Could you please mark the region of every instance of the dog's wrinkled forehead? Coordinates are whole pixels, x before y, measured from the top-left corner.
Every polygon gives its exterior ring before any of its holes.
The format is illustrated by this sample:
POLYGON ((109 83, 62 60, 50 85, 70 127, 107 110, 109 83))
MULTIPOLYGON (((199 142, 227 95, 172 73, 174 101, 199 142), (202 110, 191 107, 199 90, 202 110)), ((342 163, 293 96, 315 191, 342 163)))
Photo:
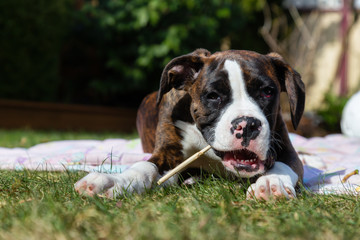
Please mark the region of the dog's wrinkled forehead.
MULTIPOLYGON (((269 80, 277 81, 276 73, 272 64, 269 58, 263 55, 254 52, 244 51, 227 51, 213 54, 205 66, 204 71, 204 75, 207 80, 211 80, 218 77, 214 75, 227 75, 228 73, 225 67, 225 61, 234 61, 238 64, 240 68, 244 78, 247 82, 253 79, 264 80, 264 81, 269 80)), ((279 83, 276 84, 279 86, 279 83)))

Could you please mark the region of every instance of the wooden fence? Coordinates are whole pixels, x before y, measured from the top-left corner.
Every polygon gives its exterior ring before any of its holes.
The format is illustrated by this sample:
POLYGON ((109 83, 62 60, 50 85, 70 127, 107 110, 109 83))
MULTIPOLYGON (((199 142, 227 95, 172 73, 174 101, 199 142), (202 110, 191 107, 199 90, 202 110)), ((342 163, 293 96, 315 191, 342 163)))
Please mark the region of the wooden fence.
POLYGON ((22 128, 27 127, 35 129, 68 130, 106 131, 129 132, 134 132, 136 128, 135 120, 136 118, 136 109, 116 108, 110 107, 64 104, 7 100, 0 100, 0 128, 22 128))

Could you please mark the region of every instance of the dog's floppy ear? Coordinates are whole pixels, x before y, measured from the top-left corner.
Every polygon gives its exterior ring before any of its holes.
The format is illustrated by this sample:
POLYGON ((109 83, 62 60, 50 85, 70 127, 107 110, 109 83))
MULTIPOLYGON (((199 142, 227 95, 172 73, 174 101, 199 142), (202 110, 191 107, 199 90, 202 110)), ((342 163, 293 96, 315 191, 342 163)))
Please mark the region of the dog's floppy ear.
POLYGON ((163 70, 160 82, 160 88, 158 92, 157 100, 157 104, 159 104, 164 94, 171 90, 172 88, 179 89, 183 89, 189 84, 193 83, 204 64, 203 58, 212 54, 208 50, 204 49, 199 49, 189 54, 185 55, 175 58, 169 62, 163 70))
POLYGON ((301 78, 300 74, 288 65, 279 54, 275 53, 271 53, 267 55, 271 58, 272 63, 275 67, 277 77, 280 82, 281 87, 281 91, 285 92, 287 93, 290 105, 292 123, 295 131, 299 123, 303 113, 305 104, 305 86, 301 78))

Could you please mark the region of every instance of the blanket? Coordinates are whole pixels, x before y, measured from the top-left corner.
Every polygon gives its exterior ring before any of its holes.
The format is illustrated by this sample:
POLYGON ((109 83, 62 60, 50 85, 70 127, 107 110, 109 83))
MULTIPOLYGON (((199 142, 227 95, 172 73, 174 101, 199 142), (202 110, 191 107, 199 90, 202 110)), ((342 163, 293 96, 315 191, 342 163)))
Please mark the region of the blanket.
POLYGON ((98 171, 112 173, 121 173, 133 164, 139 161, 146 161, 150 158, 151 154, 143 153, 141 145, 140 139, 129 140, 121 139, 107 139, 102 141, 98 140, 75 140, 55 141, 39 144, 27 149, 25 148, 0 148, 0 169, 10 169, 21 170, 26 169, 30 170, 47 171, 81 170, 90 172, 93 171, 98 171))
POLYGON ((308 139, 295 134, 290 134, 290 139, 295 148, 298 152, 304 166, 304 183, 311 191, 325 194, 330 193, 341 194, 346 193, 355 194, 359 194, 360 179, 360 175, 352 175, 345 183, 341 182, 346 175, 356 170, 360 171, 360 138, 354 138, 339 134, 334 134, 323 137, 314 137, 308 139))
MULTIPOLYGON (((128 140, 122 139, 107 139, 102 141, 96 140, 86 140, 56 141, 38 144, 30 148, 0 148, 0 169, 12 169, 19 170, 26 169, 30 170, 47 171, 81 170, 90 172, 93 171, 111 173, 120 173, 124 171, 133 164, 140 161, 147 161, 151 156, 151 154, 143 153, 139 139, 128 140)), ((325 194, 332 193, 339 194, 346 193, 357 194, 356 188, 360 187, 360 175, 351 176, 346 183, 342 183, 341 181, 345 175, 357 169, 360 170, 360 139, 346 137, 340 134, 323 137, 305 138, 295 134, 290 134, 290 138, 296 150, 300 153, 300 157, 304 165, 304 183, 307 188, 314 192, 325 194)))

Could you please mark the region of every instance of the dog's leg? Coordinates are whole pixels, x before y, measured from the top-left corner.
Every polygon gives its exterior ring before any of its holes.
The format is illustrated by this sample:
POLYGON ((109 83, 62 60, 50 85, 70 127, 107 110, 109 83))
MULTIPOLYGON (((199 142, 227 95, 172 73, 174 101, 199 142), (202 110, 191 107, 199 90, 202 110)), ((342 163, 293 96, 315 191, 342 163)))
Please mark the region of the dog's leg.
POLYGON ((287 165, 281 162, 276 162, 273 168, 268 171, 266 175, 262 176, 253 184, 248 188, 247 193, 247 198, 253 198, 265 200, 269 200, 271 198, 279 198, 284 197, 288 199, 296 197, 295 186, 298 180, 298 175, 287 165))
POLYGON ((148 95, 144 99, 139 107, 137 114, 136 123, 138 133, 141 140, 143 151, 147 153, 151 153, 154 151, 155 143, 156 128, 158 123, 158 115, 159 109, 156 104, 157 91, 153 93, 148 95))
POLYGON ((279 198, 284 197, 288 199, 296 197, 295 186, 302 183, 303 173, 303 167, 301 162, 289 139, 286 127, 280 116, 279 119, 277 128, 278 130, 278 136, 281 136, 281 139, 278 139, 281 144, 275 146, 278 155, 276 156, 277 160, 272 168, 267 171, 265 175, 258 178, 256 182, 249 187, 247 191, 247 198, 253 198, 267 200, 271 198, 279 198))
MULTIPOLYGON (((74 184, 75 189, 79 194, 87 196, 102 195, 109 198, 115 198, 122 195, 136 193, 140 194, 152 188, 158 179, 170 169, 167 159, 155 154, 146 162, 138 162, 122 173, 118 174, 94 173, 89 174, 74 184), (159 169, 161 169, 161 176, 159 173, 159 169)), ((161 186, 168 186, 177 182, 177 175, 175 175, 161 186)), ((173 158, 178 158, 183 154, 178 152, 173 158)))
POLYGON ((106 197, 111 198, 120 195, 135 193, 143 193, 146 189, 150 189, 155 181, 158 177, 158 172, 157 168, 154 163, 148 162, 137 162, 123 173, 117 174, 91 173, 75 183, 74 187, 77 192, 83 195, 89 196, 93 196, 99 194, 104 194, 106 197))
MULTIPOLYGON (((97 194, 103 194, 108 197, 111 198, 128 193, 143 193, 146 189, 150 189, 161 175, 180 164, 184 159, 181 142, 182 138, 176 129, 174 123, 170 122, 172 112, 170 108, 179 101, 177 100, 185 94, 173 93, 165 106, 161 108, 163 112, 160 116, 159 123, 157 117, 158 110, 153 100, 156 96, 156 92, 146 97, 139 109, 137 123, 138 130, 143 143, 144 151, 154 151, 148 162, 140 162, 135 164, 123 173, 119 174, 114 174, 92 173, 79 180, 75 185, 75 190, 81 194, 86 195, 93 196, 97 194), (146 114, 146 109, 157 114, 146 114), (154 128, 158 122, 157 131, 155 135, 154 128), (154 146, 154 137, 156 134, 156 145, 154 146)), ((164 185, 166 186, 178 181, 176 175, 164 185)))
MULTIPOLYGON (((135 164, 121 174, 91 173, 75 183, 75 190, 81 194, 91 196, 98 194, 103 194, 107 197, 112 198, 129 193, 143 193, 146 189, 150 189, 159 177, 167 171, 175 167, 183 161, 183 156, 181 143, 181 136, 176 133, 174 124, 164 121, 159 129, 164 129, 156 134, 157 142, 153 155, 147 162, 140 162, 135 164)), ((177 181, 176 175, 172 180, 168 181, 166 185, 177 181)))

